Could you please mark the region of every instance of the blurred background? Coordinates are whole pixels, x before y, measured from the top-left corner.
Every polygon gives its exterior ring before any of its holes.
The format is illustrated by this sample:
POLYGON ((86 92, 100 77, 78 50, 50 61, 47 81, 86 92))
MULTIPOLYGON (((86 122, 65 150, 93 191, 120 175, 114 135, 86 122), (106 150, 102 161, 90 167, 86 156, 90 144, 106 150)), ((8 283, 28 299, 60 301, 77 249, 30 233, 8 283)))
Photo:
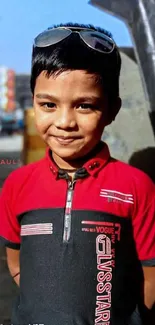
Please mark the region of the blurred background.
MULTIPOLYGON (((42 1, 34 0, 29 1, 23 0, 1 0, 0 3, 0 189, 9 172, 20 166, 36 160, 44 156, 45 146, 38 137, 34 126, 33 119, 32 96, 30 90, 30 78, 31 56, 32 46, 34 37, 43 30, 54 24, 67 22, 90 23, 104 28, 110 31, 120 49, 122 58, 122 67, 120 85, 120 92, 123 104, 122 110, 116 120, 111 126, 107 127, 103 135, 103 139, 109 144, 111 154, 117 158, 134 165, 151 173, 153 164, 148 168, 149 155, 151 155, 151 162, 155 162, 152 157, 155 157, 154 144, 155 146, 153 131, 148 113, 149 105, 148 98, 144 93, 144 89, 141 77, 141 73, 134 50, 135 48, 134 42, 126 23, 122 20, 101 9, 101 7, 94 4, 102 1, 72 0, 46 0, 42 1), (141 158, 137 158, 136 152, 141 152, 141 158)), ((0 252, 0 323, 9 323, 10 313, 13 298, 16 292, 17 288, 12 282, 7 270, 5 253, 2 249, 0 252)), ((127 6, 124 10, 130 10, 127 6)))

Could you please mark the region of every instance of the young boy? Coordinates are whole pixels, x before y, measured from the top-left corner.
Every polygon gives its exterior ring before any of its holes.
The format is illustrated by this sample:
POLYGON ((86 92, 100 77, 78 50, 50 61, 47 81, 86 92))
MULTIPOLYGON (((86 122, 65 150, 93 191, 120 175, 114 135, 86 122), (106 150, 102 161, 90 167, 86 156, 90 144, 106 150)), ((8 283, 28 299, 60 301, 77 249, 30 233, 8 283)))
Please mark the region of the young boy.
POLYGON ((39 161, 20 168, 10 174, 3 187, 0 206, 0 235, 7 248, 7 259, 10 273, 20 288, 20 293, 12 314, 12 324, 17 325, 39 324, 53 325, 141 325, 144 311, 152 308, 155 298, 155 187, 151 180, 142 172, 111 157, 107 145, 100 141, 104 128, 114 120, 121 106, 119 95, 119 79, 121 64, 120 54, 110 33, 92 26, 67 24, 50 28, 36 37, 33 48, 31 82, 35 114, 35 123, 41 137, 48 146, 45 157, 39 161))

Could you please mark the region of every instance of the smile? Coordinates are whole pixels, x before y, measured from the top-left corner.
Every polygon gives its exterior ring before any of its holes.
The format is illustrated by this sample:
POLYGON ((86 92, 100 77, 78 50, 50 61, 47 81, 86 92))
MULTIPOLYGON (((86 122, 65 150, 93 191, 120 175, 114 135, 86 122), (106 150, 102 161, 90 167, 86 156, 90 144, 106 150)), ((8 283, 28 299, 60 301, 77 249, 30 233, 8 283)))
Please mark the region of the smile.
POLYGON ((60 144, 65 145, 66 143, 66 145, 71 143, 77 139, 78 138, 73 138, 65 137, 67 138, 63 137, 54 137, 56 141, 60 144))

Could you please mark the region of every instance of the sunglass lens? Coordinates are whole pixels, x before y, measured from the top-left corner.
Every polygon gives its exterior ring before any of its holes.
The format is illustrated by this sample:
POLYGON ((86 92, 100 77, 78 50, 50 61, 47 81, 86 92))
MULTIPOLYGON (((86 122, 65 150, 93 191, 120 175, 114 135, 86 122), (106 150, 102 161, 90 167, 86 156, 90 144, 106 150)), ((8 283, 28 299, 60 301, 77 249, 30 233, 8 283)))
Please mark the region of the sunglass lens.
POLYGON ((99 32, 91 31, 93 32, 87 31, 82 31, 84 32, 80 32, 80 34, 85 43, 92 48, 100 52, 106 53, 110 53, 113 51, 114 47, 114 43, 112 39, 105 35, 99 32))
POLYGON ((37 47, 45 47, 56 44, 57 43, 61 41, 67 37, 71 34, 71 31, 66 29, 62 30, 63 29, 51 29, 47 30, 37 36, 34 41, 34 45, 37 47))

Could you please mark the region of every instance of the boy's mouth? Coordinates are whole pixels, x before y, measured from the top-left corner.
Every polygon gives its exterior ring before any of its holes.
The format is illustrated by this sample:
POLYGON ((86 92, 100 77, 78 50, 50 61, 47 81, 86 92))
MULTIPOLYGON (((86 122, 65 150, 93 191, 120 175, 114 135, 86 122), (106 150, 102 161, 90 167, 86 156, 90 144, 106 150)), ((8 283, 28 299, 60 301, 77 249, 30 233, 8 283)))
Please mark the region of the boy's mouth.
POLYGON ((66 143, 66 145, 71 143, 77 139, 78 138, 73 137, 75 138, 71 137, 58 137, 54 136, 54 139, 60 144, 65 145, 66 143))

